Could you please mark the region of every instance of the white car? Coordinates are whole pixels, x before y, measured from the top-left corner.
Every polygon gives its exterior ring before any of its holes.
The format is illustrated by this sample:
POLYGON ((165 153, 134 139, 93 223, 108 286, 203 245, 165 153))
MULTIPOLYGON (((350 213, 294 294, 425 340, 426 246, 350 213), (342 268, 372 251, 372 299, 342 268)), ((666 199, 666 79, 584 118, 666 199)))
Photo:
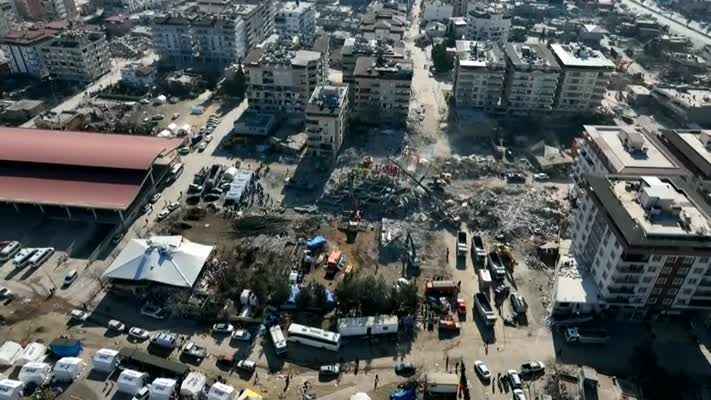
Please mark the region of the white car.
POLYGON ((206 135, 204 139, 204 140, 206 143, 210 143, 213 139, 214 138, 213 135, 206 135))
POLYGON ((241 360, 237 362, 236 367, 238 369, 243 370, 249 372, 253 372, 256 368, 256 364, 254 361, 248 360, 241 360))
POLYGON ((146 204, 143 209, 144 214, 150 214, 153 210, 153 205, 149 203, 150 204, 146 204))
POLYGON ((491 373, 488 367, 484 362, 480 360, 476 360, 474 363, 474 368, 476 373, 482 380, 486 381, 490 381, 491 377, 491 373))
POLYGON ((237 329, 239 330, 235 330, 232 334, 232 338, 239 341, 249 341, 251 340, 251 336, 250 332, 244 329, 237 329))
POLYGON ((152 204, 156 203, 162 197, 161 193, 156 193, 151 197, 150 202, 152 204))
POLYGON ((208 143, 204 141, 197 146, 197 148, 199 152, 203 152, 206 148, 208 143))
POLYGON ((524 393, 522 389, 514 389, 512 393, 513 395, 513 400, 526 400, 526 398, 524 393))
POLYGON ((157 217, 156 217, 158 221, 161 221, 166 218, 170 215, 172 211, 170 209, 166 208, 164 208, 158 213, 157 217))
POLYGON ((176 202, 172 202, 168 204, 166 208, 171 211, 171 212, 176 210, 180 207, 180 203, 176 202))
POLYGON ((63 282, 63 286, 66 287, 70 286, 77 278, 78 277, 78 273, 76 269, 70 269, 65 275, 63 282))
POLYGON ((508 370, 507 373, 507 377, 509 381, 510 386, 514 389, 520 389, 522 386, 522 381, 517 371, 515 370, 508 370))
POLYGON ((229 323, 225 322, 221 322, 223 323, 218 323, 213 325, 212 327, 212 331, 213 333, 224 334, 231 334, 234 330, 234 326, 229 323))
POLYGON ((79 309, 73 309, 69 314, 69 316, 71 320, 80 321, 85 321, 89 318, 90 314, 87 312, 83 311, 79 309))
POLYGON ((164 311, 161 307, 153 305, 149 303, 147 303, 141 308, 140 312, 141 314, 155 319, 162 320, 166 318, 166 315, 164 311))
POLYGON ((139 391, 134 394, 131 400, 147 400, 149 397, 150 393, 149 386, 145 386, 138 390, 139 391))
POLYGON ((125 331, 126 327, 126 325, 120 321, 116 320, 110 320, 108 323, 108 328, 113 331, 121 333, 125 331))
POLYGON ((149 339, 150 335, 149 335, 148 331, 145 330, 137 327, 131 327, 128 332, 128 336, 133 339, 137 341, 144 341, 148 339, 149 339))

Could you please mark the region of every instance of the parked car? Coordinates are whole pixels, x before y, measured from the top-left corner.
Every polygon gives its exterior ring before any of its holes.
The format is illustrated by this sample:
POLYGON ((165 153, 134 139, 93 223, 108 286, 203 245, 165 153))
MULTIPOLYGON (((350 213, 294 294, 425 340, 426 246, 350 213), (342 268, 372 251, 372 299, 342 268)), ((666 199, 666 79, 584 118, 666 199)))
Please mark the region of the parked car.
POLYGON ((487 382, 491 380, 492 375, 488 367, 484 362, 480 360, 476 360, 474 363, 474 368, 476 373, 482 380, 487 382))
POLYGON ((331 364, 329 365, 324 365, 319 368, 319 375, 323 377, 337 377, 340 373, 340 365, 338 364, 331 364))
POLYGON ((0 262, 11 258, 22 248, 20 242, 16 241, 12 241, 3 243, 2 247, 0 250, 0 262))
POLYGON ((400 362, 395 365, 394 369, 396 374, 402 376, 411 376, 415 374, 416 372, 416 368, 414 364, 407 362, 400 362))
POLYGON ((153 305, 149 303, 147 303, 141 308, 140 312, 142 315, 150 317, 155 319, 162 320, 166 318, 166 313, 161 307, 153 305))
POLYGON ((170 349, 176 348, 177 344, 178 338, 177 334, 169 332, 160 332, 154 336, 151 340, 152 343, 158 346, 170 349))
POLYGON ((534 374, 542 372, 545 370, 545 366, 543 362, 539 361, 532 361, 534 360, 523 363, 521 366, 521 374, 523 375, 530 374, 534 374))
POLYGON ((203 347, 199 346, 193 342, 188 342, 183 348, 183 354, 188 357, 201 361, 207 357, 207 350, 203 347))
POLYGON ((526 400, 526 398, 523 390, 521 389, 514 389, 512 392, 512 396, 513 400, 526 400))
POLYGON ((545 173, 537 173, 533 175, 533 179, 537 181, 545 181, 549 179, 549 175, 545 173))
POLYGON ((111 319, 108 323, 108 328, 113 331, 121 333, 125 331, 126 327, 126 325, 120 321, 111 319))
POLYGON ((188 155, 190 152, 190 148, 188 147, 183 146, 178 149, 178 154, 181 155, 188 155))
POLYGON ((87 312, 83 311, 79 309, 73 309, 69 314, 70 320, 84 322, 82 321, 86 321, 89 317, 91 315, 87 312))
POLYGON ((199 185, 194 183, 190 183, 188 187, 188 193, 199 193, 203 191, 204 187, 201 185, 199 185))
POLYGON ((513 389, 518 389, 522 388, 522 381, 517 371, 515 370, 508 370, 506 375, 510 385, 513 389))
POLYGON ((157 114, 155 115, 154 115, 150 118, 154 121, 159 121, 165 119, 165 115, 161 114, 157 114))
POLYGON ((144 214, 150 214, 153 210, 154 209, 152 204, 149 203, 144 206, 143 211, 144 214))
POLYGON ((156 193, 151 197, 150 202, 152 204, 156 203, 162 197, 161 193, 156 193))
POLYGON ((510 294, 511 307, 516 314, 526 314, 528 305, 524 297, 516 292, 510 294))
POLYGON ((67 287, 71 285, 77 278, 78 277, 78 273, 76 269, 70 269, 65 275, 63 281, 63 287, 67 287))
POLYGON ((209 134, 205 136, 204 140, 206 143, 210 143, 212 141, 214 137, 210 134, 209 134))
POLYGON ((176 202, 170 202, 167 206, 166 208, 171 211, 171 212, 176 210, 180 207, 180 203, 176 202))
POLYGON ((6 287, 0 287, 0 299, 6 299, 14 297, 14 295, 12 291, 6 287))
POLYGON ((131 400, 145 400, 149 399, 150 391, 148 386, 144 386, 135 393, 131 400))
POLYGON ((241 370, 252 373, 256 368, 256 364, 254 361, 248 360, 241 360, 237 362, 236 367, 237 369, 241 370))
POLYGON ((234 326, 227 322, 220 322, 222 323, 217 323, 212 326, 212 331, 213 333, 222 334, 231 334, 234 330, 234 326))
POLYGON ((232 333, 232 338, 239 341, 250 341, 252 337, 249 331, 248 331, 244 329, 237 329, 239 330, 234 330, 232 333))
POLYGON ((148 331, 145 330, 137 327, 131 327, 128 332, 128 336, 132 339, 138 341, 144 341, 148 339, 149 339, 149 335, 148 331))
POLYGON ((206 148, 208 143, 203 141, 197 146, 197 150, 200 152, 203 152, 206 148))

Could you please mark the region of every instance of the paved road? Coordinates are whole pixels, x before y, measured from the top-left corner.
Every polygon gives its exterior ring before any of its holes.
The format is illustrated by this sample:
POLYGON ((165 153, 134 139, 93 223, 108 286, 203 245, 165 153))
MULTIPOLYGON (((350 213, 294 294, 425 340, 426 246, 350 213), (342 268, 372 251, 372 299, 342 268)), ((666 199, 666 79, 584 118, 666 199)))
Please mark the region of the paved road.
POLYGON ((711 36, 697 29, 698 25, 693 23, 688 27, 678 14, 670 16, 668 11, 658 9, 634 0, 621 0, 623 4, 627 5, 630 10, 639 13, 651 13, 662 23, 670 25, 670 33, 686 36, 690 38, 695 48, 700 48, 711 43, 711 36))

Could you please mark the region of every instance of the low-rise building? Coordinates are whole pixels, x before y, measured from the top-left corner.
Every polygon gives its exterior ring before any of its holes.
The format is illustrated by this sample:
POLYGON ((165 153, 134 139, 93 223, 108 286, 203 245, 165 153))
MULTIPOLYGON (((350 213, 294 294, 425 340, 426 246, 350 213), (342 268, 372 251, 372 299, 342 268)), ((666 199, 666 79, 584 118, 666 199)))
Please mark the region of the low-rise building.
POLYGON ((654 100, 678 121, 684 124, 693 123, 704 126, 711 125, 711 89, 702 87, 680 87, 658 86, 651 90, 651 95, 654 100))
POLYGON ((548 49, 540 44, 507 43, 504 50, 506 56, 507 68, 505 88, 506 107, 512 112, 517 113, 546 112, 553 109, 560 73, 560 68, 556 60, 548 49))
POLYGON ((306 108, 306 131, 308 135, 308 145, 309 153, 321 158, 334 160, 342 145, 348 118, 348 86, 332 86, 322 85, 315 89, 306 108))
POLYGON ((299 37, 302 42, 308 46, 313 42, 315 36, 316 26, 316 12, 313 3, 298 1, 296 2, 291 1, 280 3, 279 8, 276 12, 275 23, 275 31, 278 35, 286 37, 299 37))
POLYGON ((482 5, 478 5, 468 10, 466 14, 467 26, 468 31, 466 35, 466 39, 478 41, 492 41, 497 43, 498 45, 503 46, 507 43, 511 28, 511 16, 508 10, 504 7, 500 5, 492 5, 486 6, 482 5))
POLYGON ((606 92, 610 74, 615 68, 615 64, 604 56, 601 52, 597 51, 578 43, 560 44, 550 44, 550 49, 556 58, 561 69, 561 76, 559 81, 555 108, 560 111, 570 112, 593 111, 600 106, 606 92))
POLYGON ((673 130, 663 130, 661 134, 661 139, 672 149, 679 160, 681 160, 690 171, 690 178, 698 184, 702 185, 705 192, 709 192, 711 188, 711 156, 711 130, 703 130, 675 129, 673 130))
POLYGON ((129 87, 147 89, 152 87, 156 84, 157 72, 156 66, 152 64, 145 64, 141 62, 135 62, 124 66, 121 70, 121 83, 129 87))
POLYGON ((60 80, 79 82, 91 82, 110 71, 111 67, 111 59, 107 41, 103 32, 87 28, 80 28, 63 31, 41 48, 42 56, 50 74, 60 80))
POLYGON ((495 110, 503 107, 504 85, 506 70, 506 63, 504 55, 499 46, 495 44, 463 40, 457 40, 456 49, 453 92, 455 104, 459 107, 468 107, 485 110, 495 110))
POLYGON ((353 107, 356 119, 366 122, 380 122, 401 125, 405 123, 408 115, 413 73, 412 64, 407 61, 386 59, 381 57, 358 57, 354 73, 353 98, 353 107))

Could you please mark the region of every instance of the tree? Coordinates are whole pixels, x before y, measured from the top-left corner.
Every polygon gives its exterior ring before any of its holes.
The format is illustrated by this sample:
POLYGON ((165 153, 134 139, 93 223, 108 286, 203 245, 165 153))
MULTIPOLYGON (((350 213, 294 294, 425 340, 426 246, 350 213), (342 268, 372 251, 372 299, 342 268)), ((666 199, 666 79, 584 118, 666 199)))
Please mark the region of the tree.
POLYGON ((442 73, 447 72, 451 70, 453 66, 453 61, 452 57, 448 54, 446 44, 444 43, 440 43, 432 46, 431 55, 434 67, 438 73, 442 73))
POLYGON ((234 75, 230 80, 226 79, 223 83, 223 88, 226 95, 237 98, 243 98, 246 90, 246 77, 243 70, 241 65, 239 65, 234 75))
POLYGON ((456 34, 456 30, 453 23, 449 23, 447 27, 446 33, 445 35, 446 39, 446 43, 448 47, 454 47, 456 44, 457 36, 456 34))

